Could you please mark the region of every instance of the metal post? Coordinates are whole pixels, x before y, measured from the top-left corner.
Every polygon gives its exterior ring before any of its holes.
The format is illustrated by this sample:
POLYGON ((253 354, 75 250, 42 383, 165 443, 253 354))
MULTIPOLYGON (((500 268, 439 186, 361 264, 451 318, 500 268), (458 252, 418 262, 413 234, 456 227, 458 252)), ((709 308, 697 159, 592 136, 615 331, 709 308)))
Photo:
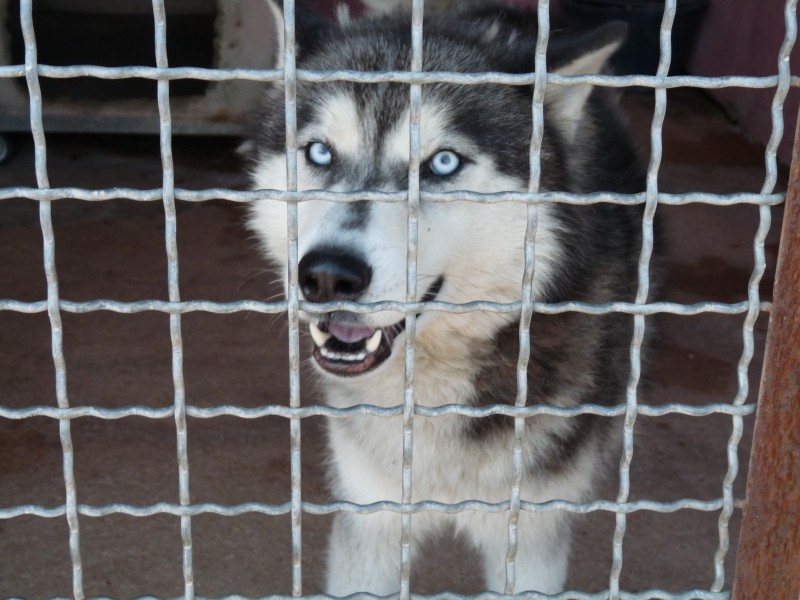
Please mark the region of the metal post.
POLYGON ((800 595, 800 310, 800 166, 800 128, 796 133, 774 290, 774 301, 767 342, 747 486, 747 498, 737 560, 733 600, 768 598, 772 600, 796 600, 800 595))

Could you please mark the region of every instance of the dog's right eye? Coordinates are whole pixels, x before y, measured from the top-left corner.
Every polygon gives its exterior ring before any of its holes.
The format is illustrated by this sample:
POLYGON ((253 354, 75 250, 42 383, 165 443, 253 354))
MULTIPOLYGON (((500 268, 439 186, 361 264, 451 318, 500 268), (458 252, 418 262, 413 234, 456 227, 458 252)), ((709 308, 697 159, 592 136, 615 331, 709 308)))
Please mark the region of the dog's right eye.
POLYGON ((432 173, 439 177, 446 177, 452 175, 458 171, 461 165, 461 160, 458 154, 451 150, 441 150, 432 156, 429 162, 429 168, 432 173))
POLYGON ((307 145, 305 151, 307 159, 313 164, 318 166, 325 167, 329 166, 332 162, 333 156, 331 150, 326 144, 317 141, 307 145))

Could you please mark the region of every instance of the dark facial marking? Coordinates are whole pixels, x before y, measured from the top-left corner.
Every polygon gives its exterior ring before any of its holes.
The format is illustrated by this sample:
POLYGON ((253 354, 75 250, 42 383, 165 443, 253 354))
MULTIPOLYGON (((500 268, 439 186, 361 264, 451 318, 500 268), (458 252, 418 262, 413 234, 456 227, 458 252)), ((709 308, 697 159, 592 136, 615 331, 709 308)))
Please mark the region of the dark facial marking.
POLYGON ((369 221, 370 213, 370 203, 367 201, 356 201, 347 205, 346 211, 345 215, 340 224, 341 228, 346 230, 365 231, 369 221))

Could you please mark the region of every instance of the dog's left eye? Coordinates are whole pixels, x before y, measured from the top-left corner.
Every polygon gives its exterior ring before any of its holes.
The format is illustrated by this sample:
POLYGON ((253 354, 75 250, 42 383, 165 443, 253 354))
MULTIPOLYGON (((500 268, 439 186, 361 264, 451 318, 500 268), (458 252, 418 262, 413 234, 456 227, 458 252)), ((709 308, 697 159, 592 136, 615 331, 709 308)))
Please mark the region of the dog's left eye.
POLYGON ((312 142, 306 146, 306 156, 310 162, 316 165, 325 167, 331 164, 333 156, 329 147, 325 144, 321 142, 312 142))
POLYGON ((429 166, 432 173, 440 177, 444 177, 454 174, 459 168, 461 164, 461 160, 458 154, 450 150, 441 150, 432 156, 429 162, 429 166))

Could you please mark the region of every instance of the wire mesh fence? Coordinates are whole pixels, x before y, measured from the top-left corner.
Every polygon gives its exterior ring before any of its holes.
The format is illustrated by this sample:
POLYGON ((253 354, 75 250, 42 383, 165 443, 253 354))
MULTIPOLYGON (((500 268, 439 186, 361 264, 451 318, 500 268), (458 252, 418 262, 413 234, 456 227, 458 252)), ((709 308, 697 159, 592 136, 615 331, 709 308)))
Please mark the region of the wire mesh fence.
MULTIPOLYGON (((518 524, 520 513, 559 510, 577 513, 608 512, 616 515, 608 589, 601 593, 563 592, 557 598, 665 598, 729 598, 724 563, 730 546, 729 521, 740 501, 734 498, 733 485, 739 470, 738 453, 744 418, 756 410, 748 402, 748 371, 754 352, 753 326, 760 312, 769 309, 758 288, 766 267, 765 240, 770 227, 770 207, 783 203, 785 194, 775 192, 778 173, 776 150, 783 134, 782 106, 793 80, 788 59, 796 37, 796 0, 785 2, 786 33, 777 61, 777 74, 764 77, 724 77, 668 76, 676 0, 666 0, 660 35, 661 55, 656 76, 559 75, 548 72, 545 58, 550 32, 549 1, 539 0, 535 74, 524 75, 422 72, 423 1, 412 2, 412 67, 410 72, 367 73, 351 71, 317 72, 297 69, 294 51, 294 1, 284 1, 286 49, 281 70, 170 68, 166 48, 167 33, 164 0, 153 0, 156 67, 47 66, 38 63, 32 0, 20 0, 20 18, 25 44, 25 65, 0 66, 0 77, 25 79, 30 101, 30 130, 34 140, 36 187, 0 187, 0 199, 24 198, 38 201, 47 285, 47 299, 30 302, 0 297, 0 311, 47 314, 50 322, 56 405, 14 408, 0 404, 0 418, 18 420, 44 417, 58 421, 63 460, 64 505, 53 507, 38 505, 0 506, 0 521, 26 515, 67 521, 74 598, 85 598, 80 517, 172 515, 180 519, 184 597, 195 598, 196 567, 193 562, 193 518, 206 513, 230 517, 249 513, 291 517, 291 598, 303 595, 303 516, 346 511, 365 514, 388 510, 401 514, 402 528, 398 546, 401 563, 400 598, 411 596, 411 530, 413 515, 425 510, 452 514, 466 510, 508 514, 508 548, 506 560, 506 593, 514 591, 518 524), (374 303, 330 302, 312 307, 319 312, 345 310, 361 314, 391 309, 406 314, 405 381, 403 402, 389 408, 367 405, 344 409, 301 403, 299 312, 312 306, 298 296, 298 203, 312 200, 395 202, 408 206, 406 302, 387 301, 374 303), (157 80, 162 184, 156 189, 111 188, 98 190, 50 187, 40 77, 87 77, 106 79, 143 78, 157 80), (296 82, 342 81, 367 83, 393 82, 408 83, 411 107, 409 189, 402 192, 298 192, 296 82), (264 82, 282 81, 286 91, 286 190, 181 189, 175 183, 169 82, 186 78, 210 81, 240 79, 264 82), (434 81, 470 85, 489 83, 534 86, 529 191, 492 194, 430 192, 419 189, 421 86, 434 81), (640 194, 567 194, 539 190, 544 94, 547 87, 587 84, 614 87, 642 86, 655 89, 655 107, 650 129, 651 151, 646 191, 640 194), (704 193, 667 194, 659 191, 658 178, 668 89, 684 86, 711 89, 720 87, 775 88, 772 110, 772 134, 765 153, 766 177, 759 193, 714 194, 704 193), (100 299, 79 302, 62 299, 59 291, 51 203, 64 198, 98 202, 116 199, 163 203, 168 274, 168 299, 125 302, 100 299), (198 202, 220 199, 243 203, 260 200, 286 203, 288 214, 288 297, 277 302, 181 300, 175 201, 198 202), (459 305, 438 301, 417 303, 417 218, 420 202, 450 202, 457 199, 481 203, 518 202, 528 206, 522 301, 506 304, 480 301, 459 305), (539 205, 556 202, 575 204, 611 203, 644 204, 643 241, 638 267, 638 292, 633 303, 592 304, 583 302, 548 304, 534 300, 530 283, 536 266, 535 238, 539 205), (96 311, 130 314, 152 311, 168 314, 172 357, 173 405, 167 408, 70 406, 61 314, 96 311), (730 303, 708 301, 692 304, 648 301, 654 217, 659 205, 680 205, 693 203, 726 206, 749 204, 758 206, 760 223, 753 241, 754 268, 750 276, 746 301, 730 303), (218 314, 249 312, 288 315, 289 404, 246 408, 224 404, 204 409, 187 403, 184 378, 182 316, 197 311, 218 314), (414 401, 416 316, 426 311, 467 312, 480 310, 520 315, 516 400, 515 405, 422 407, 414 401), (598 314, 614 312, 633 315, 635 327, 630 347, 631 370, 625 405, 566 408, 527 404, 527 365, 530 354, 530 320, 533 313, 552 314, 570 311, 598 314), (679 403, 652 406, 639 403, 639 377, 646 316, 662 313, 685 316, 709 313, 743 316, 743 351, 737 366, 738 390, 732 401, 699 406, 679 403), (175 419, 179 496, 178 503, 88 505, 81 502, 76 484, 71 421, 88 416, 100 419, 175 419), (301 495, 301 433, 303 419, 314 416, 340 418, 357 414, 403 417, 402 501, 361 505, 348 502, 307 502, 301 495), (290 422, 291 496, 289 502, 230 505, 192 502, 186 418, 211 419, 223 416, 252 419, 275 415, 290 422), (411 500, 415 418, 455 414, 478 417, 500 414, 515 418, 514 483, 505 502, 493 503, 470 500, 454 504, 411 500), (616 500, 528 502, 520 494, 522 436, 526 418, 538 415, 574 416, 583 414, 624 417, 624 444, 619 466, 619 488, 616 500), (731 418, 731 435, 726 449, 728 465, 718 499, 706 500, 684 498, 671 502, 630 499, 630 467, 635 458, 634 430, 638 416, 655 417, 671 414, 692 416, 725 415, 731 418), (632 593, 620 589, 627 516, 638 511, 669 513, 681 510, 719 512, 717 549, 713 558, 714 578, 707 589, 675 593, 656 590, 632 593)), ((479 594, 477 598, 495 598, 499 594, 479 594)), ((456 594, 440 594, 433 597, 463 597, 456 594)), ((527 598, 551 597, 532 593, 527 598)))

